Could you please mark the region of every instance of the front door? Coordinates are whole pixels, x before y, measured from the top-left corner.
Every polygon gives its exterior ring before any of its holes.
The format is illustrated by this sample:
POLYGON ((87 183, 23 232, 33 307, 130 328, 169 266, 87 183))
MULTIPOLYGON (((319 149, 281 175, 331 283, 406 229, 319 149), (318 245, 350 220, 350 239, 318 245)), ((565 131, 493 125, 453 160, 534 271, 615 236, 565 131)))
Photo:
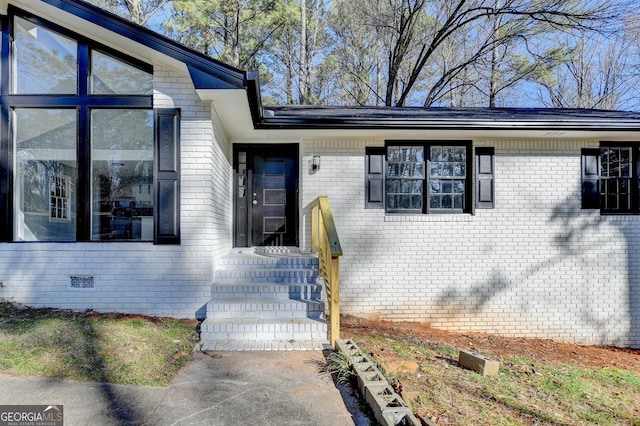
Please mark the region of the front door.
POLYGON ((234 151, 235 189, 235 245, 239 247, 258 246, 297 246, 298 226, 297 210, 298 198, 297 182, 298 178, 298 146, 294 144, 265 144, 261 145, 235 146, 234 151))

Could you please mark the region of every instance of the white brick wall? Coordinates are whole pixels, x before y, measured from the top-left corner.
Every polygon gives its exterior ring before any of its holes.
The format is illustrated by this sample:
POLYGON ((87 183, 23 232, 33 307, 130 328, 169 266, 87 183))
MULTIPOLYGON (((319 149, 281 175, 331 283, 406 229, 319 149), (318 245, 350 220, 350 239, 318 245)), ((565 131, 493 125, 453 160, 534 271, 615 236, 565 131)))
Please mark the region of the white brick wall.
MULTIPOLYGON (((640 217, 608 216, 580 209, 580 148, 598 146, 598 141, 477 140, 473 146, 495 146, 496 209, 476 211, 474 215, 389 216, 381 209, 364 209, 364 155, 366 146, 384 146, 382 139, 348 139, 340 140, 310 140, 302 142, 301 185, 301 240, 304 251, 309 248, 309 203, 318 195, 328 195, 334 210, 344 253, 341 263, 342 303, 344 313, 377 316, 384 319, 430 322, 435 327, 562 339, 580 342, 640 346, 640 267, 636 261, 640 251, 640 217), (313 155, 322 155, 321 171, 312 174, 307 167, 313 155)), ((200 102, 188 77, 161 66, 155 69, 154 106, 181 108, 181 246, 157 246, 150 243, 0 243, 0 297, 17 300, 31 305, 189 317, 201 315, 210 296, 215 260, 232 246, 231 146, 211 123, 211 107, 200 102), (95 290, 69 289, 71 275, 95 276, 95 290)))
MULTIPOLYGON (((364 209, 364 155, 366 146, 382 146, 383 140, 311 140, 304 143, 303 166, 315 155, 322 155, 322 169, 313 175, 303 167, 303 207, 319 195, 329 195, 344 254, 341 260, 341 298, 343 313, 374 316, 384 319, 428 322, 434 326, 455 330, 495 332, 500 334, 550 338, 589 343, 640 346, 640 269, 636 260, 640 245, 640 217, 600 216, 599 211, 580 210, 580 148, 599 146, 597 141, 480 140, 474 146, 495 146, 495 166, 496 208, 489 210, 477 210, 474 215, 389 216, 381 209, 364 209), (334 184, 337 176, 341 185, 334 184)), ((309 210, 304 209, 304 248, 308 250, 309 210)))
POLYGON ((159 66, 155 71, 154 106, 158 108, 181 108, 181 245, 159 246, 147 243, 0 243, 0 297, 15 300, 35 306, 45 306, 84 310, 109 311, 192 318, 203 313, 204 307, 210 298, 214 261, 215 257, 228 251, 231 246, 231 206, 229 144, 214 136, 210 107, 200 102, 188 77, 159 66), (69 289, 71 275, 86 275, 95 277, 95 290, 69 289))

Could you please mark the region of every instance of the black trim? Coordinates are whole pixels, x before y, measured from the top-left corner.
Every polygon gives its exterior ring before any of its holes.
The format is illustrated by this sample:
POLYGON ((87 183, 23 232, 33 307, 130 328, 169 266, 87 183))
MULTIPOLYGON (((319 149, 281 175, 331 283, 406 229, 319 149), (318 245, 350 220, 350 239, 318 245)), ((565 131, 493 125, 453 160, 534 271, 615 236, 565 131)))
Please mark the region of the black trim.
POLYGON ((366 163, 365 168, 365 208, 372 209, 383 209, 385 205, 384 203, 385 187, 385 147, 366 147, 365 152, 365 159, 366 163))
POLYGON ((600 209, 600 190, 599 186, 600 160, 600 149, 596 148, 586 148, 581 150, 581 169, 582 173, 581 192, 581 209, 600 209))
MULTIPOLYGON (((13 185, 12 152, 12 146, 9 131, 9 106, 0 102, 0 242, 5 242, 12 241, 13 237, 13 206, 12 202, 13 196, 12 189, 13 185)), ((10 52, 10 35, 9 20, 8 16, 0 16, 1 33, 0 52, 10 52)), ((7 72, 0 72, 0 97, 9 91, 9 80, 7 72)), ((0 57, 0 70, 6 70, 10 69, 9 54, 2 54, 0 57)))
POLYGON ((476 147, 475 151, 476 159, 476 208, 481 209, 492 209, 495 205, 495 180, 494 175, 495 171, 494 156, 494 147, 476 147))
POLYGON ((248 72, 247 77, 245 84, 247 88, 247 94, 249 102, 249 106, 252 119, 255 128, 259 127, 256 123, 260 123, 263 118, 263 113, 260 90, 259 83, 259 77, 258 72, 248 72))
POLYGON ((90 124, 90 108, 84 105, 78 107, 77 112, 77 176, 76 199, 76 241, 91 241, 92 236, 91 221, 91 212, 92 208, 91 203, 91 147, 89 142, 91 133, 90 124))
POLYGON ((154 211, 154 243, 159 244, 180 244, 180 113, 180 109, 155 109, 155 138, 154 163, 154 186, 155 190, 154 211))

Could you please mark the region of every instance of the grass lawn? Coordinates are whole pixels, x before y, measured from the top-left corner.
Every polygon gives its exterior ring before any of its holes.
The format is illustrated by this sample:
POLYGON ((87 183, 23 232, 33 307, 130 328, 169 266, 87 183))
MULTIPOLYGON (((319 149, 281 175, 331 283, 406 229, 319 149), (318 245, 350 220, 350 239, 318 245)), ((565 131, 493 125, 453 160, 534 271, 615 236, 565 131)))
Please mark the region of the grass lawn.
POLYGON ((177 372, 186 362, 198 337, 195 322, 163 318, 151 318, 138 316, 46 309, 35 309, 0 300, 0 373, 11 374, 26 374, 89 381, 158 386, 168 386, 177 372))

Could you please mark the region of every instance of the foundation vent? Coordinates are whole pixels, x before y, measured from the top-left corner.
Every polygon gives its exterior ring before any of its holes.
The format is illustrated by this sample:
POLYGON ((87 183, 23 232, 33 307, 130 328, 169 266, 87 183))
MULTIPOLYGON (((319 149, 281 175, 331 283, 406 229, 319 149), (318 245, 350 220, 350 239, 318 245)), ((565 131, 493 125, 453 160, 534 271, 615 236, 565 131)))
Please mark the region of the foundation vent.
POLYGON ((95 289, 95 281, 93 276, 70 276, 70 289, 95 289))

